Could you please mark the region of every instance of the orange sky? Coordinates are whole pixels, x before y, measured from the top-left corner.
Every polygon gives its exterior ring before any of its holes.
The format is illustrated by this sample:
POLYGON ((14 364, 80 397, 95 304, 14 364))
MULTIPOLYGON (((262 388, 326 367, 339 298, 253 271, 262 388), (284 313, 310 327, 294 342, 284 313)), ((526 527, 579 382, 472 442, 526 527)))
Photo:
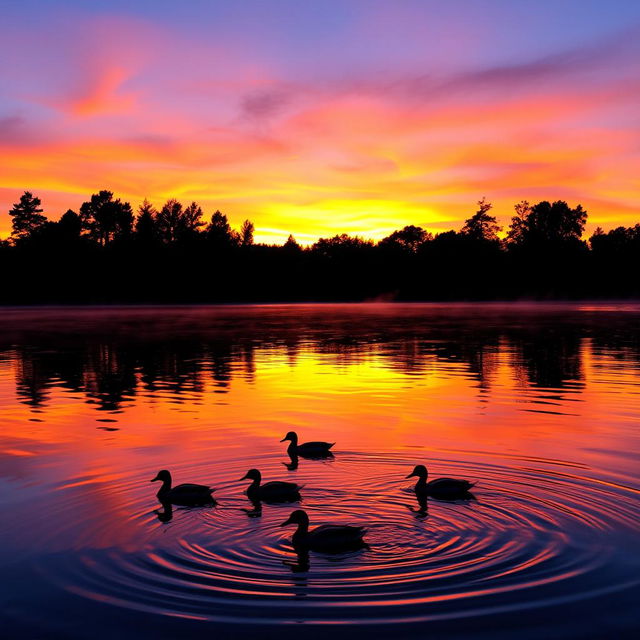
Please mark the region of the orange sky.
MULTIPOLYGON (((483 196, 494 203, 494 213, 507 225, 517 200, 564 199, 589 210, 589 230, 639 222, 640 169, 638 116, 640 105, 638 30, 627 23, 602 25, 587 10, 570 34, 561 31, 562 21, 543 37, 525 28, 519 40, 500 29, 524 18, 515 8, 496 13, 494 22, 477 15, 436 15, 427 4, 407 2, 399 12, 363 3, 353 15, 306 13, 304 8, 283 26, 274 18, 264 25, 230 9, 223 15, 153 13, 144 1, 134 10, 107 14, 81 7, 34 17, 8 12, 9 23, 32 19, 33 49, 0 72, 6 95, 0 98, 0 238, 11 232, 8 210, 26 188, 41 197, 47 215, 55 220, 68 208, 76 208, 93 193, 106 187, 136 207, 145 196, 158 206, 169 197, 201 203, 208 218, 217 208, 226 213, 236 228, 247 217, 256 223, 256 241, 283 242, 290 232, 302 243, 344 231, 377 239, 406 224, 418 224, 433 232, 461 226, 483 196), (445 27, 460 39, 457 49, 438 35, 445 27)), ((0 49, 2 57, 19 47, 20 31, 11 29, 0 49)))

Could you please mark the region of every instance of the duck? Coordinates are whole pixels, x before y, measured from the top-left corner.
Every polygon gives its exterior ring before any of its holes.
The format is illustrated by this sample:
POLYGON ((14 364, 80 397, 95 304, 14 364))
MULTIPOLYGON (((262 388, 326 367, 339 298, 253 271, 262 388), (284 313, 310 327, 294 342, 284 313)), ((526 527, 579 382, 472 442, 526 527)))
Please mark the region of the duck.
POLYGON ((428 472, 425 465, 416 465, 412 473, 405 477, 410 478, 416 476, 419 478, 415 486, 415 492, 419 495, 430 495, 437 498, 454 499, 458 497, 468 497, 470 489, 476 484, 466 480, 447 478, 440 478, 427 482, 428 472))
POLYGON ((293 524, 298 526, 292 537, 292 543, 294 547, 307 549, 315 551, 335 552, 360 549, 368 546, 363 538, 366 531, 364 527, 358 526, 324 524, 309 531, 309 517, 305 510, 294 510, 287 520, 280 525, 282 527, 293 524))
POLYGON ((287 451, 291 457, 298 455, 305 457, 328 457, 333 455, 330 449, 336 444, 318 441, 298 444, 298 436, 296 432, 290 430, 280 442, 290 441, 287 451))
POLYGON ((157 494, 158 500, 162 503, 169 503, 181 506, 193 506, 217 503, 211 494, 216 490, 204 485, 185 483, 172 487, 172 476, 168 470, 161 470, 150 482, 162 481, 162 485, 157 494))
POLYGON ((252 501, 279 502, 294 502, 300 500, 300 490, 302 487, 295 483, 279 481, 271 481, 261 485, 262 474, 258 469, 251 469, 239 480, 251 479, 252 481, 247 490, 247 495, 252 501))

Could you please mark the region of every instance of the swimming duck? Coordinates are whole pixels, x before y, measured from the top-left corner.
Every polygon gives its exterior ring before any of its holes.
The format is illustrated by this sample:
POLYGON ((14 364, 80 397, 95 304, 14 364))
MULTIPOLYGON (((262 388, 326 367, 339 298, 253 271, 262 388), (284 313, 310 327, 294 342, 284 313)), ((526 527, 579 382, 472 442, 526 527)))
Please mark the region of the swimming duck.
POLYGON ((262 476, 260 471, 256 469, 250 469, 247 473, 240 481, 247 479, 251 479, 253 481, 247 490, 247 495, 252 501, 261 500, 268 502, 292 502, 300 500, 300 494, 299 492, 302 487, 294 483, 278 481, 271 481, 261 485, 262 476))
POLYGON ((415 486, 415 490, 416 494, 430 495, 437 497, 453 499, 457 497, 464 497, 475 484, 464 480, 448 478, 440 478, 427 482, 428 472, 424 465, 417 465, 407 478, 417 476, 419 479, 415 486))
POLYGON ((321 441, 298 444, 298 436, 296 432, 290 431, 286 435, 280 442, 291 441, 287 449, 290 456, 299 455, 305 457, 324 457, 333 456, 330 450, 336 443, 319 442, 321 441))
POLYGON ((210 504, 215 504, 215 500, 211 494, 216 490, 204 485, 186 483, 172 487, 172 478, 169 470, 161 470, 150 482, 161 481, 163 483, 156 495, 161 503, 170 503, 183 506, 192 506, 210 504))
POLYGON ((288 519, 279 526, 283 527, 292 524, 299 525, 292 537, 293 546, 318 551, 333 551, 352 550, 367 547, 366 542, 362 539, 366 529, 360 526, 340 525, 322 525, 309 531, 309 518, 305 510, 297 510, 292 512, 288 519))

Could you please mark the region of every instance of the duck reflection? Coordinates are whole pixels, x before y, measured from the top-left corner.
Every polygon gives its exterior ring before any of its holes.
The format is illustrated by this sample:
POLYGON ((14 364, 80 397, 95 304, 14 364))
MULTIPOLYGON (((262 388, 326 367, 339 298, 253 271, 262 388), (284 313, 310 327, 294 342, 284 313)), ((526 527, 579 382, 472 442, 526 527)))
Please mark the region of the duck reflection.
POLYGON ((190 511, 193 509, 210 508, 214 507, 218 504, 215 502, 199 505, 180 505, 166 501, 160 500, 161 508, 152 510, 160 522, 164 523, 168 523, 172 521, 174 514, 174 505, 179 507, 178 511, 190 511))
POLYGON ((171 521, 173 517, 173 505, 169 502, 161 502, 162 509, 155 509, 154 511, 159 521, 163 523, 167 523, 171 521))
POLYGON ((478 500, 472 492, 466 492, 465 494, 450 498, 439 496, 432 496, 422 493, 415 493, 417 504, 417 506, 411 505, 407 505, 408 510, 412 512, 417 519, 421 520, 426 519, 429 515, 429 500, 433 500, 437 503, 464 504, 478 500))
POLYGON ((294 471, 298 469, 299 463, 299 458, 297 454, 292 452, 288 451, 288 453, 290 460, 289 462, 285 462, 281 463, 290 471, 294 471))
POLYGON ((426 495, 416 493, 416 497, 418 505, 418 507, 413 506, 409 505, 408 507, 411 512, 419 519, 424 519, 428 517, 428 499, 426 495))
POLYGON ((283 560, 283 564, 288 567, 292 573, 304 573, 310 571, 310 556, 308 548, 294 546, 293 550, 296 555, 295 559, 287 559, 283 560))
POLYGON ((262 501, 258 498, 249 498, 253 508, 244 508, 246 507, 241 508, 241 511, 245 512, 249 518, 258 518, 262 516, 262 501))
POLYGON ((331 462, 335 460, 335 456, 331 451, 323 454, 311 455, 299 455, 293 451, 289 450, 287 452, 289 456, 289 462, 281 462, 289 471, 296 471, 299 466, 299 459, 303 458, 307 460, 321 460, 325 462, 331 462))

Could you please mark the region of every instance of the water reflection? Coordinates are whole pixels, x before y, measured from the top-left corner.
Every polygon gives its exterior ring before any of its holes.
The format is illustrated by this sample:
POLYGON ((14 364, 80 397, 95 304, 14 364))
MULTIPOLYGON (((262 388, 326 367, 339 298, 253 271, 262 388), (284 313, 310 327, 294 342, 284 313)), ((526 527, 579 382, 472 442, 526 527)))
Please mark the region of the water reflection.
POLYGON ((250 518, 260 518, 262 515, 262 501, 259 499, 253 499, 249 498, 252 506, 249 508, 243 507, 241 510, 250 518))
POLYGON ((133 637, 132 628, 160 637, 170 621, 201 621, 197 634, 172 626, 171 637, 200 637, 214 628, 224 637, 268 635, 277 624, 279 638, 296 636, 296 630, 365 630, 393 637, 423 638, 426 622, 437 637, 495 636, 496 629, 515 629, 523 639, 545 635, 584 636, 586 618, 603 626, 612 613, 623 632, 635 627, 631 613, 640 587, 635 559, 640 521, 637 421, 640 414, 640 310, 526 307, 320 306, 286 308, 72 310, 47 313, 10 309, 0 319, 0 501, 6 517, 0 525, 0 565, 13 586, 9 620, 11 637, 33 637, 27 626, 32 619, 55 638, 56 617, 47 612, 47 602, 101 621, 93 630, 97 638, 133 637), (255 466, 269 479, 302 485, 303 506, 313 523, 366 524, 370 550, 329 554, 295 543, 279 526, 298 505, 244 494, 239 478, 255 466), (213 483, 219 506, 182 508, 165 499, 154 505, 149 479, 166 466, 179 478, 213 483), (448 501, 416 493, 403 478, 421 462, 433 475, 478 480, 474 493, 448 501), (336 443, 336 457, 304 456, 282 449, 281 435, 293 430, 305 437, 336 443))
MULTIPOLYGON (((282 561, 284 565, 288 567, 293 573, 305 573, 309 571, 311 567, 310 554, 309 549, 304 547, 293 547, 293 550, 296 557, 293 559, 288 558, 282 561)), ((302 591, 301 595, 306 592, 302 591)))
POLYGON ((173 518, 173 504, 169 501, 161 501, 162 509, 155 509, 154 512, 157 516, 159 521, 163 523, 169 523, 173 518))
MULTIPOLYGON (((515 377, 528 385, 560 390, 578 388, 584 382, 583 359, 587 343, 592 350, 618 351, 640 363, 640 345, 614 323, 610 331, 606 324, 589 324, 568 313, 551 326, 530 325, 521 315, 485 325, 471 333, 471 327, 459 318, 446 326, 436 323, 426 327, 421 316, 389 331, 389 318, 379 327, 359 323, 348 326, 348 335, 324 336, 333 328, 345 333, 346 329, 340 322, 336 327, 311 326, 297 332, 294 318, 284 316, 278 325, 247 325, 250 336, 240 330, 229 332, 228 326, 216 317, 193 317, 203 335, 196 340, 191 331, 186 335, 175 333, 169 341, 166 334, 141 330, 133 335, 127 332, 132 319, 115 316, 108 328, 98 323, 84 340, 76 340, 72 314, 61 313, 61 325, 48 331, 38 330, 26 323, 18 333, 19 343, 16 348, 15 324, 0 345, 0 355, 16 360, 16 393, 21 400, 32 407, 47 406, 52 385, 80 394, 100 411, 115 412, 142 393, 167 392, 181 402, 184 396, 204 398, 207 379, 212 381, 215 393, 227 394, 236 377, 251 383, 255 381, 257 361, 262 353, 280 351, 291 368, 297 365, 301 354, 327 358, 337 367, 348 367, 374 358, 390 369, 411 376, 427 376, 438 363, 460 364, 469 377, 477 381, 479 391, 490 389, 499 367, 499 353, 509 353, 515 377), (226 330, 224 339, 210 336, 226 330)), ((232 315, 225 322, 241 321, 232 315)), ((137 322, 144 323, 144 315, 137 322)))
POLYGON ((292 453, 288 452, 289 462, 283 462, 282 464, 290 471, 294 471, 298 469, 299 463, 299 457, 296 453, 292 453))

